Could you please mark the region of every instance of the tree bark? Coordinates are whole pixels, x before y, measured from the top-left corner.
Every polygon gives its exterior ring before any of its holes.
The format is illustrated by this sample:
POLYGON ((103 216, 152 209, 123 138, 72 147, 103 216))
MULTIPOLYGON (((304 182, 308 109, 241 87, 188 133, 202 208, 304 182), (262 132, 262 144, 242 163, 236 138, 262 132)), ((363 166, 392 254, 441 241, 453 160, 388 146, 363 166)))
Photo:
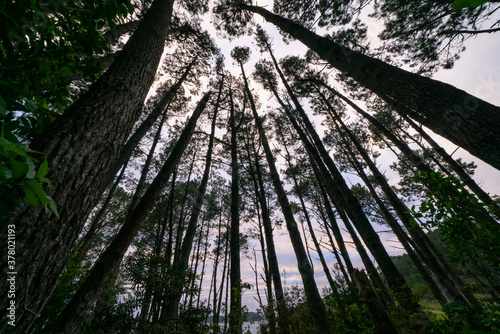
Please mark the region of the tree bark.
MULTIPOLYGON (((16 224, 16 289, 20 292, 16 296, 16 325, 13 329, 5 321, 0 324, 0 332, 26 333, 50 296, 77 237, 88 215, 116 173, 111 173, 111 168, 140 114, 141 107, 153 82, 162 53, 165 39, 169 30, 174 0, 155 0, 137 29, 109 69, 61 116, 44 130, 31 144, 31 148, 44 153, 50 165, 48 177, 52 182, 46 193, 53 198, 58 208, 60 219, 51 214, 46 214, 43 205, 32 209, 26 205, 8 220, 8 224, 16 224)), ((6 293, 1 295, 0 314, 5 320, 9 300, 6 293)), ((1 261, 2 274, 7 272, 7 261, 1 261)), ((6 250, 6 237, 1 237, 1 248, 6 250)))
POLYGON ((230 302, 229 325, 229 333, 234 334, 238 334, 242 333, 241 311, 241 295, 242 291, 241 284, 240 261, 240 216, 239 208, 240 204, 239 183, 238 148, 237 145, 237 133, 242 123, 236 124, 235 116, 235 109, 232 92, 232 87, 230 87, 229 95, 230 111, 230 121, 231 139, 230 143, 231 161, 231 194, 230 213, 231 217, 230 230, 230 302))

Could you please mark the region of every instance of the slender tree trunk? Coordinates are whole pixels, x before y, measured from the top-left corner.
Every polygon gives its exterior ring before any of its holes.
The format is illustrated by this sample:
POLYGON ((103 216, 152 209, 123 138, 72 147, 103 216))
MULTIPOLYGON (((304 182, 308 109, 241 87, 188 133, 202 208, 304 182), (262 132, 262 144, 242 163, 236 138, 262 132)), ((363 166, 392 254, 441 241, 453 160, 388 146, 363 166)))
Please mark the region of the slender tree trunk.
POLYGON ((494 167, 500 170, 500 133, 499 129, 500 119, 500 108, 471 95, 450 85, 397 68, 382 61, 349 49, 340 45, 325 37, 321 37, 300 25, 270 12, 262 7, 238 4, 239 8, 259 14, 266 20, 292 36, 317 53, 321 58, 340 71, 348 75, 389 103, 395 101, 405 106, 410 117, 420 122, 431 130, 463 148, 494 167), (464 136, 464 132, 474 134, 473 136, 464 136))
POLYGON ((342 274, 347 285, 351 284, 350 283, 350 278, 348 273, 347 272, 344 264, 333 240, 331 232, 323 212, 321 212, 321 214, 323 222, 323 227, 327 235, 330 245, 332 249, 331 251, 334 255, 337 261, 338 268, 339 268, 342 274))
MULTIPOLYGON (((220 100, 221 88, 218 95, 211 126, 211 133, 208 145, 206 157, 204 173, 199 187, 197 193, 191 216, 187 227, 180 251, 179 259, 170 270, 172 270, 182 278, 188 267, 189 257, 191 253, 194 238, 196 231, 198 220, 201 210, 209 178, 211 165, 218 108, 220 100)), ((176 293, 169 298, 162 313, 162 323, 169 320, 173 319, 177 313, 185 279, 176 279, 170 289, 176 293)))
POLYGON ((165 121, 168 109, 166 108, 163 113, 162 117, 160 121, 148 154, 145 162, 142 169, 141 175, 135 190, 131 203, 129 207, 129 213, 134 209, 138 202, 143 192, 144 188, 146 184, 146 180, 155 152, 156 147, 161 137, 161 133, 163 126, 164 121, 165 121))
MULTIPOLYGON (((411 223, 411 218, 406 207, 393 191, 386 179, 378 169, 365 150, 351 131, 347 128, 333 108, 325 98, 325 101, 328 105, 331 115, 342 128, 345 133, 349 138, 349 142, 353 143, 384 192, 401 220, 408 229, 410 233, 420 240, 414 230, 415 229, 411 223)), ((446 301, 443 294, 425 268, 421 265, 421 261, 417 258, 410 246, 406 241, 406 235, 405 233, 384 205, 359 164, 356 163, 354 155, 351 150, 351 162, 369 189, 383 213, 386 220, 404 247, 417 269, 426 281, 440 303, 445 305, 446 301)), ((437 276, 442 286, 447 290, 446 294, 452 297, 453 301, 466 302, 459 292, 452 284, 453 278, 443 271, 441 267, 436 267, 436 262, 433 258, 425 257, 421 257, 437 276)), ((349 150, 347 140, 342 133, 340 128, 336 128, 344 140, 346 150, 349 150)))
POLYGON ((129 160, 134 150, 142 139, 154 124, 165 109, 175 96, 190 72, 195 63, 196 59, 194 59, 187 67, 180 79, 166 92, 158 104, 128 139, 124 146, 121 148, 119 157, 114 164, 110 174, 115 175, 124 163, 129 160))
POLYGON ((409 123, 411 127, 419 133, 443 159, 450 167, 469 188, 475 193, 478 198, 486 204, 491 205, 495 205, 496 209, 499 210, 497 205, 493 201, 490 196, 486 193, 454 159, 435 141, 424 130, 409 118, 405 115, 402 115, 403 119, 404 119, 409 123))
MULTIPOLYGON (((224 257, 223 270, 221 277, 221 282, 219 292, 219 299, 217 307, 217 311, 215 313, 214 319, 214 323, 217 327, 217 331, 221 330, 219 324, 222 304, 224 292, 224 284, 227 280, 228 277, 227 272, 229 257, 229 249, 228 240, 226 240, 225 245, 224 257)), ((225 303, 226 303, 225 310, 226 308, 225 317, 225 324, 227 320, 227 303, 228 299, 227 294, 227 287, 226 290, 225 303)), ((228 234, 228 231, 225 232, 228 234)))
MULTIPOLYGON (((349 190, 342 191, 339 186, 347 187, 344 180, 336 168, 331 169, 335 174, 335 180, 332 174, 328 171, 317 151, 315 150, 305 134, 287 108, 286 110, 293 125, 297 131, 310 155, 310 161, 316 176, 320 182, 324 184, 327 189, 327 193, 350 234, 361 258, 375 285, 383 294, 386 305, 393 304, 392 300, 389 295, 375 267, 371 261, 365 249, 351 225, 347 215, 349 215, 368 247, 381 267, 385 275, 390 277, 389 284, 391 288, 396 289, 403 287, 404 290, 407 285, 401 285, 404 280, 390 259, 378 236, 364 214, 359 203, 349 190), (349 196, 350 200, 346 200, 345 195, 349 196), (382 266, 379 261, 383 262, 382 266)), ((326 160, 331 158, 327 155, 322 155, 326 160)), ((334 163, 330 160, 330 164, 334 163)), ((407 295, 409 291, 405 291, 407 295)))
POLYGON ((211 91, 202 98, 182 132, 175 147, 150 186, 136 207, 131 213, 120 230, 111 243, 101 255, 88 276, 72 298, 61 314, 59 320, 51 331, 53 333, 78 332, 93 305, 109 282, 117 273, 124 255, 138 231, 159 197, 165 185, 180 159, 191 138, 196 126, 197 121, 210 97, 211 91))
POLYGON ((429 173, 432 171, 429 166, 424 163, 421 158, 416 155, 407 144, 402 141, 394 134, 375 118, 359 107, 349 99, 345 96, 341 94, 334 89, 328 85, 321 81, 314 81, 327 89, 333 94, 343 100, 357 112, 370 122, 377 130, 394 144, 408 159, 419 171, 429 173))
MULTIPOLYGON (((341 130, 337 125, 337 129, 343 140, 346 153, 351 164, 368 188, 372 196, 375 200, 381 211, 386 221, 406 251, 417 270, 431 290, 433 294, 440 304, 444 306, 447 302, 443 292, 419 259, 407 240, 406 234, 384 204, 375 190, 368 177, 357 160, 341 130)), ((340 119, 337 114, 335 114, 336 120, 348 135, 351 143, 353 143, 371 170, 376 167, 372 160, 369 157, 357 140, 340 119)), ((382 176, 382 175, 377 168, 376 176, 382 176)))
MULTIPOLYGON (((325 209, 328 219, 331 222, 329 227, 325 218, 325 227, 330 228, 332 231, 347 268, 347 271, 351 276, 354 269, 349 255, 342 236, 341 232, 339 228, 332 208, 328 199, 328 195, 327 195, 325 190, 323 184, 320 183, 319 185, 322 198, 323 198, 323 208, 325 209)), ((343 275, 346 276, 346 281, 349 282, 350 280, 348 279, 346 274, 343 275)), ((334 247, 333 242, 331 247, 334 247)))
MULTIPOLYGON (((227 329, 229 314, 229 297, 230 295, 229 290, 230 284, 229 279, 230 281, 230 275, 226 273, 225 292, 225 297, 224 318, 224 322, 223 333, 227 333, 227 329)), ((228 264, 227 262, 228 267, 227 270, 231 266, 231 262, 230 264, 231 258, 229 252, 228 253, 228 264)), ((230 245, 227 250, 230 251, 230 245)))
POLYGON ((150 309, 151 304, 152 292, 152 284, 154 273, 158 271, 159 264, 158 262, 159 254, 160 256, 162 242, 166 228, 166 224, 167 220, 165 217, 160 217, 158 223, 157 236, 153 250, 152 255, 149 260, 148 274, 144 283, 144 292, 143 297, 141 303, 140 313, 138 318, 143 321, 147 320, 150 309))
MULTIPOLYGON (((201 227, 198 233, 198 240, 195 252, 192 256, 191 262, 192 272, 192 276, 189 281, 189 302, 185 310, 192 309, 193 298, 195 293, 195 287, 196 277, 198 273, 199 260, 200 256, 200 249, 202 244, 203 236, 203 229, 204 225, 202 222, 201 227), (194 264, 192 263, 194 257, 194 264)), ((187 300, 188 294, 186 294, 184 300, 187 300)))
POLYGON ((208 240, 210 232, 210 228, 208 220, 206 223, 207 224, 206 229, 205 235, 204 250, 200 279, 199 285, 197 291, 198 296, 197 297, 197 303, 196 308, 199 308, 200 304, 201 293, 204 280, 205 273, 206 259, 207 261, 208 245, 209 245, 208 240))
MULTIPOLYGON (((163 274, 170 268, 173 261, 172 258, 172 254, 174 239, 173 241, 174 231, 174 219, 173 215, 174 209, 174 202, 175 190, 177 177, 178 171, 177 173, 178 167, 173 172, 172 178, 171 187, 168 199, 168 209, 166 213, 166 219, 168 219, 168 226, 169 228, 168 233, 168 237, 165 252, 165 257, 164 264, 162 268, 162 272, 163 274)), ((195 159, 196 154, 194 154, 193 159, 195 159)))
POLYGON ((278 317, 279 332, 285 334, 290 332, 289 325, 288 316, 281 279, 279 266, 274 243, 272 224, 266 199, 263 177, 263 171, 259 161, 255 144, 252 139, 253 156, 255 157, 255 173, 253 173, 253 167, 251 161, 249 149, 247 144, 247 152, 249 157, 249 161, 252 179, 254 180, 254 186, 256 190, 256 194, 261 208, 264 232, 267 248, 269 268, 272 277, 276 298, 278 317), (257 180, 255 180, 255 175, 257 175, 257 180))
MULTIPOLYGON (((197 155, 198 148, 195 148, 195 151, 193 155, 189 169, 187 180, 185 184, 183 197, 182 198, 182 202, 180 208, 180 212, 176 230, 175 235, 175 246, 168 250, 170 254, 173 252, 172 264, 177 264, 180 253, 180 249, 182 244, 181 242, 185 220, 185 215, 186 203, 189 193, 192 174, 197 155)), ((171 199, 173 206, 173 196, 171 199)), ((172 239, 174 236, 172 234, 172 239)))
POLYGON ((331 275, 330 270, 327 264, 322 251, 319 243, 316 237, 308 211, 306 207, 302 192, 291 162, 292 158, 287 146, 285 139, 282 132, 280 128, 278 128, 278 132, 280 136, 283 145, 285 149, 286 156, 285 158, 289 167, 291 171, 291 176, 296 190, 296 194, 299 199, 300 204, 309 230, 310 235, 318 255, 324 272, 326 276, 330 286, 333 294, 339 306, 342 313, 344 312, 343 303, 341 299, 339 294, 337 285, 334 281, 331 275))
POLYGON ((239 183, 238 149, 237 144, 237 133, 242 123, 241 122, 237 125, 235 121, 236 113, 233 101, 232 88, 230 87, 229 95, 230 111, 230 121, 231 139, 230 143, 231 161, 231 196, 230 213, 231 217, 230 232, 230 302, 229 325, 229 333, 234 334, 240 334, 242 331, 242 325, 240 320, 241 316, 241 292, 240 253, 240 217, 239 208, 240 204, 239 183))
POLYGON ((150 265, 148 269, 148 273, 145 284, 145 290, 139 317, 142 321, 146 321, 150 318, 152 313, 150 311, 152 304, 154 305, 152 298, 154 293, 157 294, 154 290, 153 283, 154 279, 152 277, 154 272, 158 272, 158 269, 163 275, 167 260, 169 264, 171 254, 168 253, 169 245, 172 241, 170 236, 171 236, 173 221, 169 218, 172 206, 173 198, 175 190, 175 185, 177 173, 175 169, 172 175, 169 197, 166 204, 165 211, 161 219, 161 224, 158 236, 155 243, 155 247, 153 251, 153 259, 160 258, 162 251, 163 243, 168 224, 169 228, 169 237, 166 249, 167 250, 162 261, 158 262, 154 260, 150 261, 150 265))
MULTIPOLYGON (((16 325, 13 329, 5 320, 0 325, 0 332, 26 333, 50 296, 72 248, 91 210, 97 203, 105 189, 119 170, 112 174, 111 168, 140 114, 141 107, 153 82, 162 53, 165 39, 169 30, 174 0, 155 0, 134 33, 110 68, 61 116, 44 130, 31 144, 32 149, 43 152, 51 167, 47 176, 53 183, 45 191, 56 201, 60 217, 45 213, 44 207, 31 208, 27 205, 6 220, 6 224, 16 224, 16 288, 20 293, 16 294, 16 325)), ((1 295, 0 312, 2 319, 6 319, 10 300, 6 293, 1 295)), ((2 258, 0 269, 5 278, 8 270, 6 259, 2 258)), ((1 238, 0 249, 7 249, 7 238, 1 238)))
MULTIPOLYGON (((338 194, 336 195, 334 190, 333 180, 329 174, 327 174, 326 166, 319 167, 311 155, 310 159, 314 172, 322 188, 322 195, 324 198, 326 208, 330 206, 329 202, 333 203, 337 212, 339 215, 352 239, 358 253, 376 288, 378 288, 380 295, 386 306, 392 306, 394 303, 387 290, 382 280, 368 254, 366 250, 349 220, 347 215, 337 202, 338 194), (323 184, 327 188, 323 189, 323 184), (329 196, 330 201, 327 200, 329 196)), ((330 227, 338 229, 337 225, 332 223, 330 227)), ((354 269, 353 267, 349 273, 352 277, 354 269)))
POLYGON ((86 254, 89 249, 92 242, 99 231, 102 227, 102 220, 113 197, 114 193, 122 179, 128 164, 128 160, 122 168, 121 172, 116 179, 113 185, 110 189, 107 197, 105 201, 93 219, 89 228, 89 229, 81 241, 77 251, 82 253, 82 257, 86 254))
MULTIPOLYGON (((259 220, 258 224, 259 230, 259 240, 261 247, 262 259, 264 267, 264 275, 266 287, 266 291, 267 303, 266 307, 261 307, 262 311, 267 309, 267 315, 269 326, 269 330, 270 334, 276 334, 276 320, 274 310, 275 308, 274 303, 274 299, 272 285, 272 275, 269 267, 267 254, 264 239, 264 232, 262 226, 262 221, 259 213, 259 220)), ((257 201, 257 205, 256 209, 259 210, 259 206, 257 201)), ((256 282, 258 285, 257 278, 256 278, 256 282)), ((257 263, 256 268, 257 270, 257 263)))
POLYGON ((299 271, 302 279, 311 317, 316 331, 316 333, 331 333, 327 318, 326 310, 314 279, 314 273, 309 263, 305 249, 294 216, 284 189, 279 177, 270 146, 269 146, 262 123, 257 113, 256 107, 249 89, 242 62, 240 63, 241 71, 244 79, 246 92, 249 99, 261 142, 264 148, 266 157, 270 170, 271 178, 286 222, 287 228, 297 260, 299 271))
MULTIPOLYGON (((221 201, 221 206, 219 216, 218 228, 217 239, 216 252, 216 256, 213 267, 213 289, 214 293, 213 298, 213 303, 212 308, 213 306, 212 314, 213 320, 212 322, 214 334, 218 333, 216 332, 215 326, 218 322, 218 302, 217 297, 222 300, 222 290, 218 295, 217 290, 217 276, 219 261, 220 254, 222 245, 221 246, 222 240, 221 228, 222 222, 222 199, 221 201)), ((221 282, 224 280, 223 276, 221 282)))
POLYGON ((390 287, 395 293, 403 308, 405 308, 414 313, 423 313, 420 306, 413 296, 404 279, 392 261, 382 243, 378 235, 363 212, 360 204, 356 197, 351 192, 323 144, 307 115, 298 101, 291 87, 289 86, 274 57, 271 53, 276 69, 293 103, 303 122, 308 134, 312 137, 318 153, 312 146, 303 130, 299 127, 294 117, 288 108, 285 109, 289 118, 292 122, 305 146, 308 152, 312 154, 320 168, 323 160, 335 181, 335 187, 338 194, 337 198, 342 201, 341 205, 352 220, 367 246, 376 259, 384 274, 390 287))

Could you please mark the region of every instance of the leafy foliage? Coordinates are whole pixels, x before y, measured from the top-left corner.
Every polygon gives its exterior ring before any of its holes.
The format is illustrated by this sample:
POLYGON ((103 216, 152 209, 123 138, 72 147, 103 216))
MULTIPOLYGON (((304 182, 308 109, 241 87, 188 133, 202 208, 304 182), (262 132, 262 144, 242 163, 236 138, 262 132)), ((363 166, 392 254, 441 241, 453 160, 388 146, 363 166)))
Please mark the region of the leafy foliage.
POLYGON ((19 197, 23 196, 22 199, 34 208, 40 204, 44 206, 47 212, 52 212, 59 218, 55 202, 44 190, 43 184, 50 184, 50 182, 46 177, 48 170, 48 163, 45 159, 37 169, 38 159, 34 158, 32 155, 41 153, 32 150, 23 144, 16 141, 16 137, 9 136, 13 141, 6 139, 4 131, 0 137, 0 193, 2 196, 0 199, 0 219, 5 218, 15 207, 20 205, 19 197), (21 189, 24 196, 19 194, 21 189))
POLYGON ((134 8, 129 0, 72 2, 49 0, 47 1, 26 1, 4 2, 0 4, 0 79, 0 119, 2 123, 2 131, 0 147, 0 178, 2 198, 0 205, 2 213, 8 213, 14 206, 19 205, 18 193, 32 206, 43 205, 47 211, 51 211, 58 215, 55 202, 44 192, 43 183, 51 183, 46 177, 48 169, 47 161, 43 161, 36 171, 37 159, 30 154, 39 154, 27 148, 26 144, 43 131, 45 127, 58 117, 73 101, 73 89, 69 84, 74 75, 79 74, 83 78, 95 79, 103 70, 96 57, 104 54, 110 50, 103 35, 105 30, 113 29, 116 24, 133 12, 134 8))
POLYGON ((492 23, 487 23, 489 18, 498 8, 498 4, 486 4, 474 7, 484 1, 457 0, 453 4, 449 1, 427 1, 403 2, 396 0, 386 0, 375 3, 375 10, 372 15, 377 18, 383 20, 385 28, 379 36, 385 42, 382 49, 388 61, 387 53, 392 54, 394 58, 422 73, 436 71, 439 67, 450 68, 459 57, 459 53, 465 50, 463 43, 468 37, 473 36, 475 31, 480 31, 482 26, 490 26, 492 23))
POLYGON ((0 84, 7 111, 19 111, 30 114, 23 119, 32 123, 35 119, 42 127, 71 103, 68 78, 77 73, 82 73, 86 76, 93 77, 99 73, 101 68, 94 56, 103 54, 110 49, 102 35, 105 29, 113 29, 119 21, 128 16, 135 9, 129 0, 69 2, 68 1, 27 1, 3 2, 0 6, 0 18, 3 23, 0 29, 0 59, 1 77, 0 84))
POLYGON ((500 304, 494 304, 489 307, 485 308, 481 314, 475 314, 467 307, 455 302, 446 305, 443 310, 445 313, 445 319, 438 321, 437 320, 427 332, 428 333, 444 334, 461 333, 472 333, 476 334, 489 333, 497 333, 500 329, 500 304))
POLYGON ((453 3, 453 9, 458 10, 465 8, 472 8, 477 7, 489 1, 490 0, 455 0, 453 3))
POLYGON ((426 189, 426 199, 420 205, 418 211, 412 208, 415 217, 428 219, 422 224, 430 228, 439 228, 442 237, 452 251, 451 255, 460 260, 479 258, 484 259, 498 266, 500 247, 500 235, 498 231, 498 224, 489 214, 487 207, 478 201, 476 197, 465 189, 465 185, 459 180, 452 177, 446 177, 437 172, 426 173, 422 172, 415 175, 414 180, 424 185, 426 189))

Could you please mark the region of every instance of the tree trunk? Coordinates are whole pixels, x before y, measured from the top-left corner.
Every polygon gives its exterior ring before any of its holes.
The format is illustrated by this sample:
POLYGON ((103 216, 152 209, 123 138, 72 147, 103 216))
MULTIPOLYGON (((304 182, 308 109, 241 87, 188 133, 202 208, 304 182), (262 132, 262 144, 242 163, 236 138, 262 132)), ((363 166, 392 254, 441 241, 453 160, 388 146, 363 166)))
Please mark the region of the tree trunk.
POLYGON ((327 264, 322 251, 319 243, 316 237, 309 214, 306 207, 302 192, 299 186, 299 183, 291 162, 292 158, 287 146, 285 139, 282 132, 279 127, 278 130, 283 145, 285 149, 286 156, 285 158, 289 167, 291 171, 291 176, 296 190, 295 192, 299 200, 309 231, 312 240, 320 260, 321 265, 329 283, 330 287, 339 307, 340 312, 344 314, 344 307, 342 306, 343 302, 339 294, 337 285, 334 281, 331 275, 330 270, 327 264))
POLYGON ((180 275, 178 279, 174 280, 174 286, 169 289, 177 294, 169 296, 168 300, 162 313, 162 317, 161 322, 163 323, 172 319, 176 316, 184 285, 186 282, 184 278, 188 265, 198 221, 202 206, 209 178, 211 165, 214 140, 218 107, 220 100, 220 96, 222 88, 222 81, 220 82, 221 88, 218 95, 211 126, 211 133, 208 145, 205 163, 205 169, 197 192, 194 206, 193 206, 191 215, 182 243, 178 260, 171 269, 174 271, 174 275, 180 275))
POLYGON ((129 160, 134 150, 145 135, 157 120, 158 118, 172 100, 177 92, 178 91, 189 74, 196 60, 195 58, 187 67, 180 79, 165 93, 163 97, 153 110, 139 126, 135 131, 128 139, 124 146, 120 150, 120 154, 113 166, 110 175, 114 176, 125 162, 129 160))
POLYGON ((274 57, 271 52, 272 58, 277 71, 303 123, 308 133, 311 137, 317 149, 313 148, 307 137, 306 133, 300 128, 289 108, 285 109, 286 113, 299 134, 308 152, 312 154, 318 165, 321 168, 323 160, 334 180, 337 194, 336 198, 341 201, 340 205, 346 212, 349 216, 384 273, 390 287, 395 293, 402 307, 413 313, 422 313, 421 307, 415 299, 407 285, 404 278, 400 273, 392 261, 384 247, 378 235, 374 230, 370 222, 364 214, 360 204, 356 197, 351 192, 341 174, 338 170, 309 119, 307 115, 298 101, 291 87, 289 86, 274 57))
POLYGON ((62 312, 57 323, 50 332, 55 333, 78 332, 93 305, 109 282, 117 273, 124 255, 140 228, 160 196, 165 185, 180 159, 191 138, 196 126, 197 121, 210 97, 211 91, 202 98, 182 132, 173 150, 150 186, 136 207, 130 214, 122 227, 113 240, 99 258, 88 276, 62 312))
POLYGON ((276 298, 278 318, 279 333, 285 334, 290 332, 289 325, 288 316, 281 279, 279 267, 274 242, 272 224, 266 199, 263 177, 263 172, 258 157, 254 142, 252 141, 253 156, 255 157, 255 174, 253 171, 253 167, 251 163, 250 152, 247 144, 247 151, 249 158, 250 170, 250 174, 253 180, 257 198, 261 208, 262 220, 262 224, 264 228, 264 234, 266 242, 269 267, 274 287, 276 298), (257 175, 257 180, 255 179, 255 175, 257 175))
MULTIPOLYGON (((169 254, 174 254, 171 264, 173 265, 177 263, 179 258, 180 253, 180 249, 182 245, 182 237, 185 220, 185 215, 186 203, 188 196, 192 174, 197 156, 198 147, 196 147, 192 158, 188 173, 187 181, 185 182, 184 191, 180 208, 180 212, 177 224, 177 228, 175 234, 175 246, 172 246, 172 249, 168 249, 169 254)), ((173 211, 172 209, 170 218, 173 222, 173 211)), ((171 202, 172 207, 173 205, 173 195, 172 193, 171 202)), ((174 234, 172 230, 172 239, 174 238, 174 234)))
MULTIPOLYGON (((212 321, 213 333, 216 334, 217 332, 215 326, 218 322, 218 302, 217 297, 222 300, 222 289, 220 293, 217 293, 217 274, 221 249, 222 238, 223 236, 221 232, 222 218, 222 200, 221 203, 221 209, 219 215, 218 230, 217 235, 216 256, 213 267, 213 293, 214 291, 213 300, 212 321)), ((223 276, 221 282, 223 282, 224 278, 223 276)))
POLYGON ((375 333, 380 334, 398 334, 399 332, 394 325, 391 320, 384 307, 378 297, 374 289, 370 283, 367 276, 363 271, 355 270, 353 277, 355 281, 359 291, 369 310, 372 315, 375 325, 375 333))
POLYGON ((128 163, 128 160, 122 168, 121 172, 116 179, 113 185, 110 189, 106 199, 102 206, 93 218, 91 223, 89 229, 79 244, 77 252, 80 252, 82 255, 82 259, 86 254, 90 247, 95 237, 99 231, 102 227, 102 220, 111 201, 113 197, 115 191, 122 179, 128 163))
POLYGON ((410 117, 421 123, 433 131, 463 148, 473 155, 481 159, 494 167, 500 170, 500 133, 499 129, 500 119, 500 108, 467 93, 450 85, 400 69, 376 59, 339 45, 327 38, 319 36, 300 25, 272 13, 261 7, 239 4, 239 8, 259 14, 266 20, 292 36, 317 53, 321 58, 340 71, 350 76, 360 84, 369 89, 388 103, 395 101, 407 107, 410 117), (473 136, 464 136, 464 132, 474 134, 473 136))
POLYGON ((133 211, 139 200, 143 192, 144 188, 146 184, 146 180, 155 151, 157 145, 161 137, 161 133, 163 126, 164 121, 165 121, 168 109, 165 109, 163 113, 162 117, 160 121, 148 154, 146 160, 143 165, 141 175, 137 185, 129 207, 129 213, 133 211))
POLYGON ((500 212, 497 204, 495 204, 491 198, 470 176, 440 145, 436 142, 419 126, 409 118, 405 115, 403 115, 403 119, 404 119, 409 123, 411 127, 419 133, 443 159, 450 167, 459 177, 476 195, 480 200, 489 205, 493 205, 496 209, 497 215, 500 215, 500 212))
MULTIPOLYGON (((205 268, 208 250, 208 244, 209 246, 208 240, 210 232, 209 223, 208 221, 207 223, 205 235, 204 249, 204 253, 202 263, 201 273, 200 276, 200 280, 197 295, 198 293, 197 299, 197 303, 196 308, 199 308, 200 304, 201 291, 202 289, 205 273, 205 268)), ((202 224, 202 228, 205 227, 202 224)))
MULTIPOLYGON (((50 296, 76 239, 82 228, 87 217, 116 173, 110 173, 122 147, 140 115, 141 107, 153 82, 162 53, 165 39, 169 29, 174 0, 155 0, 138 27, 110 68, 61 116, 51 124, 33 142, 30 148, 44 153, 50 167, 47 177, 53 182, 46 190, 48 195, 52 197, 57 205, 60 217, 45 213, 44 207, 30 208, 26 205, 6 221, 16 225, 16 290, 22 292, 16 295, 16 325, 13 329, 4 320, 0 326, 0 332, 26 333, 50 296)), ((0 313, 5 320, 9 301, 7 294, 1 294, 0 313)), ((1 261, 2 274, 7 271, 7 261, 1 261)), ((1 248, 6 249, 6 238, 2 238, 1 248)))
POLYGON ((314 273, 311 267, 291 208, 286 193, 280 180, 279 176, 269 144, 261 121, 257 113, 256 107, 247 83, 246 77, 244 73, 243 64, 240 63, 241 71, 244 79, 246 92, 249 99, 251 107, 261 142, 264 148, 266 157, 270 170, 271 177, 286 223, 287 228, 295 254, 297 259, 298 267, 302 280, 313 324, 317 333, 331 333, 324 304, 319 293, 314 277, 314 273))
MULTIPOLYGON (((370 258, 366 250, 349 220, 345 212, 337 202, 338 194, 336 196, 333 185, 333 180, 329 174, 327 174, 326 166, 318 166, 311 155, 310 160, 316 176, 320 184, 320 187, 327 187, 321 191, 324 198, 325 206, 330 206, 329 202, 333 203, 339 215, 352 239, 358 253, 376 288, 379 289, 381 297, 386 306, 392 306, 394 303, 378 272, 370 258), (329 196, 330 201, 327 200, 329 196)), ((352 277, 354 269, 353 267, 349 273, 352 277)), ((332 229, 336 227, 338 230, 338 226, 332 224, 332 229)))
POLYGON ((240 334, 242 331, 242 324, 240 320, 241 316, 241 284, 240 261, 240 233, 239 208, 240 204, 239 183, 238 149, 237 144, 237 132, 241 126, 241 122, 237 125, 235 121, 235 110, 232 92, 232 87, 230 87, 229 95, 230 111, 230 121, 231 139, 230 143, 231 161, 231 194, 230 213, 231 217, 230 230, 230 302, 229 325, 229 333, 234 334, 240 334))
MULTIPOLYGON (((327 235, 330 245, 332 249, 331 251, 334 255, 337 261, 337 264, 342 274, 346 284, 349 285, 351 281, 349 274, 347 272, 346 267, 343 262, 341 256, 337 250, 336 245, 333 239, 327 219, 324 211, 322 207, 318 206, 317 207, 317 208, 321 216, 321 218, 323 222, 323 227, 327 235)), ((320 203, 320 201, 317 202, 320 203)))
MULTIPOLYGON (((465 304, 467 303, 453 283, 456 280, 444 270, 430 254, 425 248, 421 235, 416 231, 416 227, 411 222, 411 217, 407 208, 401 200, 397 196, 390 186, 385 178, 368 155, 357 139, 341 120, 338 114, 329 106, 332 115, 341 126, 348 137, 351 143, 353 143, 384 192, 400 219, 414 239, 417 245, 416 251, 420 254, 421 258, 429 267, 433 271, 441 285, 445 290, 445 294, 449 296, 452 301, 458 301, 465 304)), ((386 220, 406 250, 411 259, 441 304, 446 303, 441 291, 435 284, 434 280, 429 276, 425 268, 422 267, 420 261, 406 241, 406 234, 385 207, 373 188, 371 184, 359 165, 355 167, 377 201, 379 206, 383 212, 386 220)), ((347 138, 343 140, 347 143, 347 138)), ((356 162, 351 159, 354 164, 356 162)))

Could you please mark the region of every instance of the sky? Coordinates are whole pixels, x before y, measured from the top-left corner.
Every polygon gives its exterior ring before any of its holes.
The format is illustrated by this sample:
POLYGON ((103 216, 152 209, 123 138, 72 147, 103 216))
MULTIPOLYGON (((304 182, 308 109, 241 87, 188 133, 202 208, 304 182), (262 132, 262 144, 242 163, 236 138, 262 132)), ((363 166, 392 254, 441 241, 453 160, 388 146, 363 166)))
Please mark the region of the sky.
MULTIPOLYGON (((463 52, 453 68, 448 70, 440 70, 434 74, 433 78, 453 85, 495 105, 500 105, 500 45, 498 41, 500 35, 484 34, 468 40, 465 45, 467 50, 463 52)), ((437 142, 456 158, 461 158, 467 162, 474 161, 478 166, 474 178, 489 194, 500 194, 500 172, 472 156, 467 152, 446 140, 428 131, 437 142)), ((275 236, 275 243, 279 256, 280 270, 287 273, 283 275, 285 288, 296 284, 300 286, 301 282, 297 268, 295 256, 284 226, 275 236)), ((260 54, 253 43, 253 37, 246 37, 231 41, 217 39, 226 59, 226 68, 231 68, 233 61, 228 53, 236 46, 249 46, 252 51, 252 59, 245 67, 248 77, 253 69, 253 64, 260 58, 267 57, 260 54)), ((289 45, 285 45, 274 27, 256 16, 255 21, 263 26, 273 39, 274 48, 277 58, 292 54, 304 56, 306 49, 300 42, 293 42, 289 45)), ((252 290, 246 291, 243 296, 243 303, 251 312, 257 309, 255 282, 255 274, 251 268, 254 264, 254 259, 242 257, 241 264, 242 280, 255 286, 252 290)), ((403 253, 392 234, 383 232, 379 235, 386 245, 390 255, 399 255, 403 253)), ((313 259, 316 280, 320 291, 328 284, 315 252, 310 252, 313 259)), ((394 158, 389 154, 384 154, 376 161, 389 178, 394 174, 388 167, 394 158)), ((267 94, 260 91, 258 85, 253 85, 263 106, 262 110, 266 110, 265 105, 272 103, 267 94)), ((381 29, 381 25, 371 20, 369 26, 368 35, 375 37, 381 29)), ((355 250, 351 248, 349 252, 356 267, 361 268, 362 264, 355 250)), ((355 176, 345 175, 348 184, 359 182, 355 176)), ((330 266, 335 263, 333 255, 324 251, 330 266)), ((258 1, 259 5, 268 4, 268 9, 272 11, 272 1, 258 1)), ((264 294, 265 286, 261 280, 259 284, 260 293, 264 294)), ((208 276, 204 279, 209 280, 212 269, 209 265, 206 270, 208 276)), ((259 275, 262 273, 262 263, 258 261, 259 275)), ((208 286, 204 287, 203 295, 208 295, 208 286)), ((378 230, 387 230, 387 228, 377 227, 378 230)), ((234 74, 239 75, 239 70, 235 70, 234 74)), ((256 253, 259 261, 261 254, 256 253)), ((215 32, 209 28, 214 36, 215 32)), ((312 247, 312 241, 308 242, 312 247)))

